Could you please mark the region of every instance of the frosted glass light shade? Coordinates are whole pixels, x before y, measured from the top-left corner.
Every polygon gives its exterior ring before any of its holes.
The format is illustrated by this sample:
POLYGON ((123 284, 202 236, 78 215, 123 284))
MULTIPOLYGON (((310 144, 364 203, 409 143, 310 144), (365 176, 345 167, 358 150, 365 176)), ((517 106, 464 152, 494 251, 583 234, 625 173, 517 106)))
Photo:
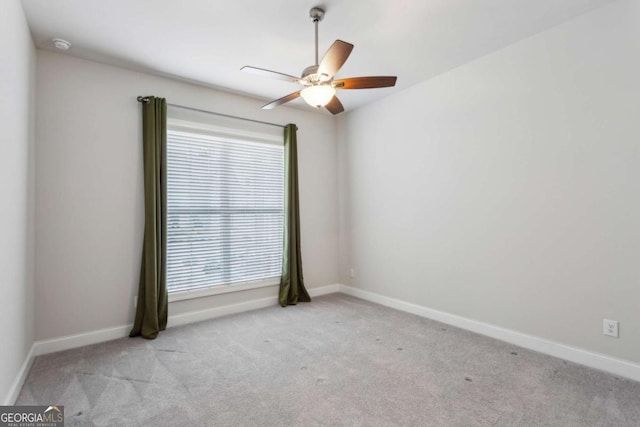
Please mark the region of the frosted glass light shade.
POLYGON ((310 105, 314 107, 319 108, 323 107, 331 101, 336 92, 336 89, 329 85, 315 85, 313 86, 309 86, 301 91, 301 95, 306 102, 310 105))

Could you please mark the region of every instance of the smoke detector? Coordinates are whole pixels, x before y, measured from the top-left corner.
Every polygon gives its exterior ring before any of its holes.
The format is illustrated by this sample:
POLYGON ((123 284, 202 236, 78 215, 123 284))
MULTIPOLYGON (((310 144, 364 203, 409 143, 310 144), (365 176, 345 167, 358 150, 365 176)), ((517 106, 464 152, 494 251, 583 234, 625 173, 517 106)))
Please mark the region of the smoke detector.
POLYGON ((63 39, 59 38, 53 38, 52 41, 55 47, 60 50, 65 51, 70 49, 71 43, 63 39))

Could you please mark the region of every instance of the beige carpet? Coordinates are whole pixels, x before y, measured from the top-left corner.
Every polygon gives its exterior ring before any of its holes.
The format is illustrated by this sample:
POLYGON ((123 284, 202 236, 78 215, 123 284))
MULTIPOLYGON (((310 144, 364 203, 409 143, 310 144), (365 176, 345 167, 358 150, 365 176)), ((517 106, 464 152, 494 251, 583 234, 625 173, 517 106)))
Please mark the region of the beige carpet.
POLYGON ((167 330, 154 341, 128 338, 39 357, 35 361, 16 404, 65 404, 66 425, 125 426, 525 426, 640 426, 640 384, 455 328, 339 294, 315 298, 312 303, 284 308, 274 307, 167 330))

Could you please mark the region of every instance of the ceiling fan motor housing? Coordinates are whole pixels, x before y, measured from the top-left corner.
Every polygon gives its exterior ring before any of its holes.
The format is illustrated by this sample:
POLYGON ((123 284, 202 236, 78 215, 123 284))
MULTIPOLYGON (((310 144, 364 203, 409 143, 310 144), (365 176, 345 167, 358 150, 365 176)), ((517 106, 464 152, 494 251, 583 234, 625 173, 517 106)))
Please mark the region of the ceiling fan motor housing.
POLYGON ((329 82, 331 79, 329 75, 323 74, 318 74, 318 70, 319 66, 317 65, 313 65, 304 69, 301 76, 301 82, 306 85, 323 84, 329 82))

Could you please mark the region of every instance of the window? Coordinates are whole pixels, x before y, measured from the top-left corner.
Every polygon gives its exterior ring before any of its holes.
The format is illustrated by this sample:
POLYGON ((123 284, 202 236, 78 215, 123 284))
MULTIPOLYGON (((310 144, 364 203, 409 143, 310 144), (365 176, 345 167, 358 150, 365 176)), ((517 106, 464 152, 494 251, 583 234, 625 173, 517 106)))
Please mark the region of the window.
POLYGON ((167 141, 167 283, 169 294, 271 279, 274 285, 281 275, 283 235, 284 189, 284 165, 282 140, 264 139, 234 135, 219 131, 169 126, 167 141))

